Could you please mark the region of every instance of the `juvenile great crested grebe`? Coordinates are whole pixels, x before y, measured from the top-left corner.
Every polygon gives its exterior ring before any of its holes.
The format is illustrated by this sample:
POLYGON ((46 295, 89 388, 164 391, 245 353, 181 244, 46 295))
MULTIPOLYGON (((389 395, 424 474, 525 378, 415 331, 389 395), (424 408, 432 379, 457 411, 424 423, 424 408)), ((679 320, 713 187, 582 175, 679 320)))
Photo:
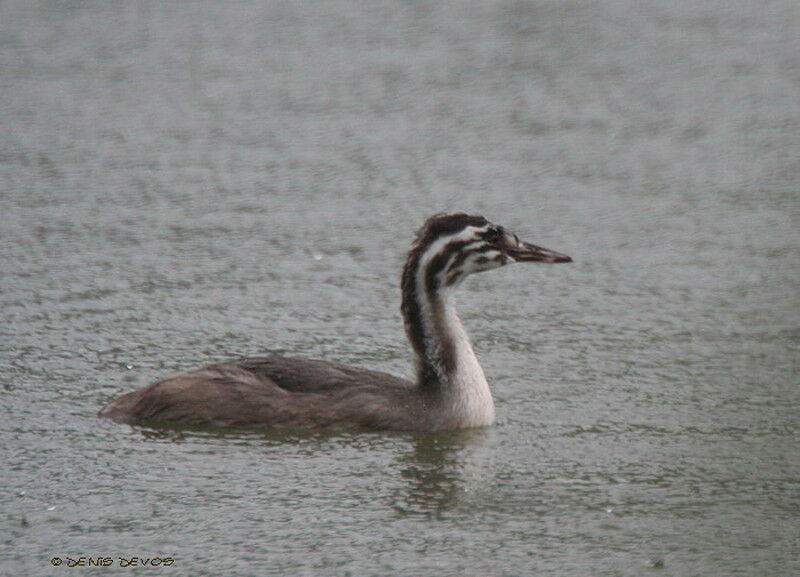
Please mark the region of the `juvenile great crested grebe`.
POLYGON ((453 291, 467 275, 516 262, 564 263, 573 260, 568 256, 521 241, 517 236, 479 216, 456 214, 431 216, 419 230, 402 272, 402 311, 406 332, 415 354, 416 383, 386 374, 325 361, 271 356, 235 360, 168 377, 118 398, 100 411, 101 415, 123 423, 165 423, 214 426, 388 429, 405 430, 448 430, 492 425, 496 414, 490 388, 454 307, 453 291))

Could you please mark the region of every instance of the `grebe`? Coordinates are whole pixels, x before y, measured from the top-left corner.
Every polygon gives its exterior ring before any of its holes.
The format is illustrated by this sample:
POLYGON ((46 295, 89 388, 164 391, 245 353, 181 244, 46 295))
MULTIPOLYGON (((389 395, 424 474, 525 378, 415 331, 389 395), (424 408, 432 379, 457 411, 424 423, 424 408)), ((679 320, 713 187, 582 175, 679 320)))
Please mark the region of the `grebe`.
POLYGON ((441 430, 483 427, 494 423, 495 410, 490 388, 454 307, 453 290, 470 274, 517 262, 565 263, 573 260, 568 256, 518 240, 516 235, 480 217, 461 213, 432 216, 418 231, 402 272, 402 312, 406 333, 415 354, 416 383, 384 373, 351 367, 327 361, 271 356, 235 360, 167 377, 117 399, 101 410, 99 414, 120 423, 174 424, 208 426, 392 429, 397 430, 441 430))

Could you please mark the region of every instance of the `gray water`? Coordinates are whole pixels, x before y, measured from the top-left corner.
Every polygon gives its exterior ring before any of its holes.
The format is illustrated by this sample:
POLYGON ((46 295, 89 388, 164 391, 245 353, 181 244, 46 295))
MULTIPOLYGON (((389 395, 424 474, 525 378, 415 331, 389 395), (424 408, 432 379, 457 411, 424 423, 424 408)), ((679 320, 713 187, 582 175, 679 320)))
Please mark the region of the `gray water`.
POLYGON ((788 576, 800 574, 800 13, 797 1, 426 2, 15 2, 0 3, 0 249, 2 253, 1 575, 161 575, 788 576), (168 373, 240 356, 272 352, 323 358, 408 376, 412 371, 399 313, 398 273, 414 230, 433 212, 459 210, 481 213, 530 240, 574 256, 574 265, 512 267, 474 277, 460 290, 460 310, 495 393, 499 423, 489 430, 434 435, 160 430, 114 425, 94 416, 108 400, 168 373), (111 567, 67 567, 81 558, 110 558, 111 567), (134 557, 173 563, 168 566, 119 568, 134 557))

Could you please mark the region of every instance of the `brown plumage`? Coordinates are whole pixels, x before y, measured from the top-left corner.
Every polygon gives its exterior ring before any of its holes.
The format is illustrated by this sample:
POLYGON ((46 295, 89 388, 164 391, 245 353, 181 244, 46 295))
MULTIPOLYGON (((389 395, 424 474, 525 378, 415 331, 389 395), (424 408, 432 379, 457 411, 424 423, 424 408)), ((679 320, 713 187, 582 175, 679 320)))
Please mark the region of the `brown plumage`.
POLYGON ((424 408, 436 399, 425 400, 418 392, 413 383, 387 374, 324 361, 273 356, 232 361, 166 377, 139 390, 122 396, 101 411, 101 415, 123 423, 169 423, 193 425, 253 427, 266 425, 278 427, 322 428, 410 429, 410 416, 415 414, 414 424, 427 413, 424 408))

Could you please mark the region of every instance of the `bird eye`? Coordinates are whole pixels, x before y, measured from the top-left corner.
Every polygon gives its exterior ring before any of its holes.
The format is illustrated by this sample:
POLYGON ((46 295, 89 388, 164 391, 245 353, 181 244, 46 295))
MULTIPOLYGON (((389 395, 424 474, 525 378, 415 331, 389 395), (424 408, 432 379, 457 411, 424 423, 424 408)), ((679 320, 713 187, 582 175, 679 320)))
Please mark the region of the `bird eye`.
POLYGON ((484 234, 484 238, 488 241, 493 242, 500 240, 503 236, 503 232, 498 228, 491 228, 484 234))

